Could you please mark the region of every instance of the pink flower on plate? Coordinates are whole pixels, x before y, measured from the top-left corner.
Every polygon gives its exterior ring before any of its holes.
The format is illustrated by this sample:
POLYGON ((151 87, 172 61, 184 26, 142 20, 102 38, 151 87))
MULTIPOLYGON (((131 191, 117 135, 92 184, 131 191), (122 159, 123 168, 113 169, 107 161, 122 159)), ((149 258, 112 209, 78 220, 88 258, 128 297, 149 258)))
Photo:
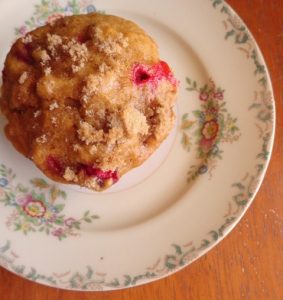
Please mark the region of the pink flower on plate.
POLYGON ((67 227, 72 227, 72 225, 77 221, 73 218, 69 218, 64 221, 64 222, 67 227))
POLYGON ((27 205, 30 201, 33 201, 32 195, 26 195, 20 198, 16 199, 16 201, 18 205, 23 207, 27 205))
POLYGON ((199 98, 201 101, 207 101, 209 98, 209 94, 206 92, 201 92, 199 98))
POLYGON ((60 237, 64 235, 64 232, 62 228, 56 228, 58 229, 54 229, 52 232, 52 235, 58 237, 60 237))
POLYGON ((22 25, 19 29, 19 33, 24 36, 27 32, 27 27, 23 25, 23 27, 22 25))
POLYGON ((200 146, 202 150, 204 153, 208 153, 212 148, 214 146, 214 142, 213 140, 209 140, 204 138, 202 140, 201 138, 200 145, 200 146))
POLYGON ((42 201, 31 199, 33 200, 31 200, 23 206, 23 208, 27 215, 28 215, 35 218, 40 218, 44 216, 46 212, 46 208, 42 201))
POLYGON ((208 109, 208 112, 211 114, 213 114, 217 116, 219 111, 218 107, 212 107, 208 109))
POLYGON ((214 98, 218 99, 219 100, 223 100, 224 98, 224 93, 222 92, 217 92, 214 94, 214 98))

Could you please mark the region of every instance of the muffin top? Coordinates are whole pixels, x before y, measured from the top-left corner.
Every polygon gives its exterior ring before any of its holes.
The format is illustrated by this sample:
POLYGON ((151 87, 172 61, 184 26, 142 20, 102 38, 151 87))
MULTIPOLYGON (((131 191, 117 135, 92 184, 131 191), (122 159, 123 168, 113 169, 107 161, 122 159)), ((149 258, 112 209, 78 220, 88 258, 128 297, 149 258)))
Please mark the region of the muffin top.
POLYGON ((168 65, 160 60, 156 43, 140 28, 134 23, 115 16, 94 13, 93 14, 65 17, 35 30, 15 42, 6 59, 3 77, 1 108, 8 120, 5 133, 17 150, 32 160, 48 176, 54 180, 66 183, 74 183, 96 190, 101 190, 113 184, 126 172, 144 162, 167 136, 173 127, 174 115, 172 109, 176 97, 177 83, 168 65))

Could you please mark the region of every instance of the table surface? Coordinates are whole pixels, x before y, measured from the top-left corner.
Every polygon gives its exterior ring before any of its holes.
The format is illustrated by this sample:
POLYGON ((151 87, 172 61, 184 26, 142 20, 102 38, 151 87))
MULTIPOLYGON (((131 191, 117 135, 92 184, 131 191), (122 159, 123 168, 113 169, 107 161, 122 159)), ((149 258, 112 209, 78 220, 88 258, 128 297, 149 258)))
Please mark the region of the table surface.
POLYGON ((283 192, 283 142, 283 114, 283 0, 229 0, 228 2, 236 10, 246 23, 255 37, 262 50, 271 73, 274 88, 277 107, 277 128, 275 144, 272 160, 263 184, 254 202, 240 223, 225 240, 207 254, 188 267, 174 275, 150 284, 126 290, 110 292, 86 293, 64 291, 43 286, 28 281, 0 268, 0 299, 32 300, 36 299, 45 300, 50 299, 54 300, 75 299, 88 300, 92 299, 107 300, 134 300, 177 299, 184 300, 191 299, 250 299, 278 300, 283 299, 283 204, 282 200, 283 192))

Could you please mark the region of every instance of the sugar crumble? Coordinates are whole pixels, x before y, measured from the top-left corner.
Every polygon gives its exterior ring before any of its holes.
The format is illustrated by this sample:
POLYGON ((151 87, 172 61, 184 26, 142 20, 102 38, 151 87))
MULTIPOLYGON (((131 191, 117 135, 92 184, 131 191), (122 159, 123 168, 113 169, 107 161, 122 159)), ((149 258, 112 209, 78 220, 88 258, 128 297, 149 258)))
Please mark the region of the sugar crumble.
POLYGON ((43 134, 43 135, 37 138, 36 141, 38 143, 42 143, 43 144, 47 142, 47 138, 46 134, 43 134))
POLYGON ((88 50, 85 44, 78 43, 75 39, 73 39, 68 42, 68 43, 63 45, 62 48, 65 52, 69 54, 73 63, 72 68, 73 73, 77 73, 78 72, 83 68, 85 67, 85 63, 87 62, 88 54, 88 50))
POLYGON ((46 50, 42 50, 40 54, 40 57, 43 64, 46 64, 47 62, 51 60, 51 59, 46 50))
POLYGON ((18 82, 20 83, 18 84, 25 84, 23 83, 27 80, 28 76, 28 72, 24 71, 26 72, 23 72, 19 78, 18 82))
POLYGON ((69 167, 68 166, 65 170, 63 177, 66 181, 71 182, 73 181, 76 182, 78 181, 78 178, 74 171, 69 167))
POLYGON ((102 81, 100 77, 93 75, 89 75, 87 78, 85 87, 83 89, 83 93, 84 93, 83 97, 83 101, 86 103, 90 97, 94 94, 96 94, 99 90, 99 86, 101 86, 102 81))
POLYGON ((94 111, 92 110, 86 110, 85 112, 87 117, 93 117, 94 115, 94 111))
POLYGON ((51 67, 48 67, 44 69, 44 72, 45 76, 49 76, 50 75, 52 71, 51 67))
POLYGON ((133 135, 140 134, 145 135, 148 133, 149 127, 147 123, 146 116, 136 109, 132 107, 129 107, 124 110, 123 114, 123 118, 128 134, 133 135))
POLYGON ((21 39, 24 44, 28 44, 32 42, 33 39, 31 35, 29 34, 23 37, 21 38, 23 39, 21 39))
POLYGON ((57 102, 56 101, 54 102, 51 104, 50 103, 49 110, 52 111, 56 109, 60 107, 59 106, 57 102))
POLYGON ((91 146, 89 151, 91 155, 93 155, 97 152, 97 148, 94 144, 93 146, 91 146))
POLYGON ((104 73, 110 70, 111 68, 104 62, 103 62, 99 65, 99 69, 100 73, 104 73))
POLYGON ((57 47, 61 45, 62 45, 63 41, 62 37, 58 35, 54 34, 49 34, 48 32, 47 37, 48 45, 48 49, 51 53, 53 57, 55 57, 57 52, 57 47))
POLYGON ((104 134, 103 130, 97 130, 90 124, 86 122, 82 121, 80 122, 80 126, 77 132, 81 141, 85 142, 86 145, 89 145, 98 142, 102 142, 104 138, 104 134))
POLYGON ((54 125, 57 125, 57 118, 56 117, 52 117, 51 119, 51 123, 54 125))
POLYGON ((74 144, 76 145, 73 145, 73 149, 76 153, 80 148, 81 147, 77 144, 74 144))
POLYGON ((41 115, 41 111, 40 110, 36 110, 38 111, 34 112, 33 116, 34 114, 34 118, 36 118, 40 116, 41 115))
POLYGON ((129 43, 129 42, 128 38, 124 36, 124 34, 120 32, 114 37, 110 37, 106 38, 103 34, 102 30, 98 27, 95 30, 94 34, 95 44, 100 52, 102 52, 109 56, 111 56, 115 54, 121 54, 123 50, 124 49, 128 47, 129 43))

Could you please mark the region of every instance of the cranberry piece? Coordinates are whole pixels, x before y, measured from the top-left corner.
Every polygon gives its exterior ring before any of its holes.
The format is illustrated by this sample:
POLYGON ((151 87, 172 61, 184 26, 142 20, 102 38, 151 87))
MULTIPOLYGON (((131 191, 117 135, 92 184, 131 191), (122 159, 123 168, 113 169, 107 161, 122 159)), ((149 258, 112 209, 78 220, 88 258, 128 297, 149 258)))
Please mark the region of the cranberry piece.
POLYGON ((118 172, 109 170, 108 171, 104 171, 98 168, 91 166, 83 165, 82 168, 86 173, 88 175, 86 176, 95 177, 100 181, 98 182, 103 182, 109 179, 112 179, 115 184, 119 179, 118 172))
POLYGON ((76 37, 78 43, 82 44, 88 41, 89 39, 88 35, 85 33, 80 33, 77 37, 77 39, 76 37))
POLYGON ((96 168, 95 168, 91 166, 83 165, 82 168, 86 173, 88 176, 96 176, 96 168))
POLYGON ((178 82, 174 76, 170 68, 166 62, 162 61, 159 62, 159 63, 153 66, 155 80, 160 81, 163 79, 165 79, 175 86, 179 83, 178 82))
POLYGON ((96 178, 97 177, 102 180, 107 180, 112 178, 112 171, 102 171, 101 169, 97 169, 95 170, 96 174, 96 178))
POLYGON ((50 156, 47 157, 47 165, 49 169, 53 172, 58 175, 62 175, 64 170, 64 168, 61 162, 57 159, 50 155, 50 156))
POLYGON ((133 69, 133 81, 136 85, 140 85, 148 83, 152 85, 153 87, 157 87, 158 83, 162 80, 165 79, 169 81, 172 85, 177 86, 178 82, 174 77, 174 76, 170 68, 166 62, 162 61, 154 65, 150 66, 149 66, 141 64, 136 64, 133 69))
POLYGON ((162 61, 161 60, 159 64, 162 71, 162 74, 167 78, 172 75, 172 72, 169 66, 166 62, 162 61))
POLYGON ((151 76, 149 73, 149 70, 143 65, 139 64, 135 66, 133 70, 133 80, 136 85, 139 85, 147 83, 150 80, 151 76))

